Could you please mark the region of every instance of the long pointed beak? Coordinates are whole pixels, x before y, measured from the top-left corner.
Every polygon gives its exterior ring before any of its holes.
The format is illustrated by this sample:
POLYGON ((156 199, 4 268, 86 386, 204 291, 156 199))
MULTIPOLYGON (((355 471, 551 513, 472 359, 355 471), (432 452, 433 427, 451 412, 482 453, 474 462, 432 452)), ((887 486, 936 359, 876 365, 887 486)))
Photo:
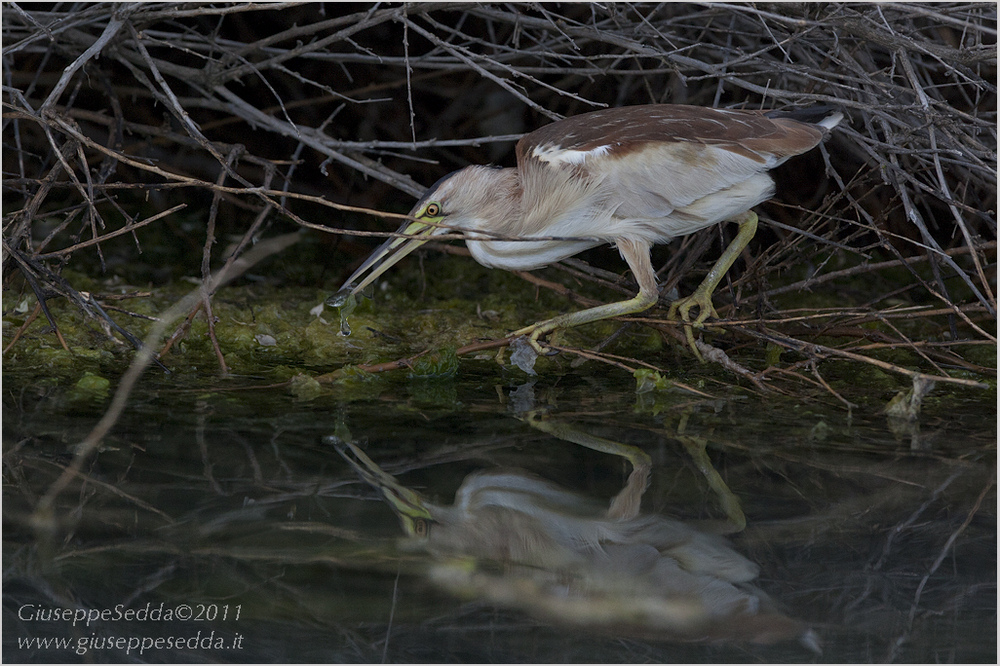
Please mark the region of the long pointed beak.
POLYGON ((426 532, 426 528, 419 528, 418 523, 422 520, 432 520, 432 515, 428 509, 426 500, 418 493, 399 484, 395 478, 385 472, 358 447, 351 442, 337 441, 335 445, 339 453, 355 470, 363 480, 381 491, 394 511, 399 517, 406 532, 412 536, 421 536, 421 531, 426 532))
POLYGON ((405 222, 397 232, 405 237, 399 236, 390 238, 371 254, 365 261, 351 276, 332 299, 340 298, 345 300, 348 295, 357 294, 391 267, 429 240, 441 228, 421 222, 405 222))

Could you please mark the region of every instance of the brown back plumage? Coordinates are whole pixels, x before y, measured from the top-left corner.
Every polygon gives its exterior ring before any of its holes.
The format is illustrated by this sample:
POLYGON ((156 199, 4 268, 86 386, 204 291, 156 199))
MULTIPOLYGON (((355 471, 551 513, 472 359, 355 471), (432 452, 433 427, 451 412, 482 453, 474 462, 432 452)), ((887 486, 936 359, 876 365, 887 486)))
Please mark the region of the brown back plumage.
POLYGON ((613 108, 573 116, 542 127, 521 138, 516 149, 518 164, 533 158, 535 149, 546 147, 585 152, 608 145, 607 156, 622 156, 656 143, 691 143, 717 146, 763 163, 770 157, 780 160, 808 151, 820 142, 824 134, 824 128, 786 118, 768 118, 765 111, 728 110, 694 106, 665 104, 613 108))
POLYGON ((516 148, 522 199, 521 214, 504 224, 505 233, 590 236, 611 241, 630 236, 648 243, 660 243, 744 213, 774 194, 774 185, 766 172, 793 156, 809 151, 841 117, 835 113, 815 124, 790 119, 780 112, 731 110, 681 105, 641 105, 585 113, 552 123, 521 138, 516 148))

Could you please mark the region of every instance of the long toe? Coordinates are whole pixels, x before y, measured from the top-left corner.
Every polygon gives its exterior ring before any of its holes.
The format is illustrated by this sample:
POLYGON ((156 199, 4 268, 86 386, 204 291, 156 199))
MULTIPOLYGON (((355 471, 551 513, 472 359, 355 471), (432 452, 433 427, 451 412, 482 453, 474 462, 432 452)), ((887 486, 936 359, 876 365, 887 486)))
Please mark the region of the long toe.
POLYGON ((686 339, 694 355, 698 360, 699 362, 704 363, 705 361, 697 347, 692 328, 690 325, 685 326, 686 339))
POLYGON ((668 312, 668 318, 677 321, 682 321, 696 328, 703 328, 704 322, 711 318, 719 318, 712 302, 711 294, 704 293, 699 290, 690 296, 673 302, 668 312), (698 316, 692 321, 690 317, 690 310, 698 306, 698 316))
POLYGON ((697 347, 694 335, 694 329, 704 329, 704 322, 711 317, 718 318, 711 299, 711 294, 705 294, 703 290, 699 290, 685 298, 674 300, 668 312, 668 320, 683 322, 686 340, 694 355, 700 362, 704 363, 704 359, 697 347), (698 307, 698 316, 692 321, 689 313, 693 307, 698 307))
POLYGON ((546 331, 540 328, 539 328, 528 337, 528 342, 538 355, 553 355, 558 353, 557 351, 549 349, 548 350, 539 342, 539 338, 551 331, 546 331))
POLYGON ((518 330, 510 334, 510 338, 517 338, 524 337, 533 350, 539 355, 543 355, 546 353, 538 339, 550 331, 543 325, 547 322, 541 322, 518 330))

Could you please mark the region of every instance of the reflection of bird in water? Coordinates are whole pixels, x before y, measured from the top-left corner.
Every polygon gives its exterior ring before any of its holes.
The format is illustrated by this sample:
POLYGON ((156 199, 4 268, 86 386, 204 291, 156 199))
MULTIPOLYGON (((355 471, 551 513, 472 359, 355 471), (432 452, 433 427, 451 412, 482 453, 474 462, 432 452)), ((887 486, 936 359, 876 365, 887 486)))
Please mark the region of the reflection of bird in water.
POLYGON ((470 253, 483 265, 511 270, 528 270, 543 267, 604 243, 616 244, 640 287, 635 298, 560 316, 519 330, 513 335, 526 335, 535 351, 542 351, 538 340, 554 330, 648 310, 658 299, 657 278, 650 259, 650 247, 727 220, 737 222, 741 230, 694 293, 672 304, 669 317, 684 321, 690 347, 699 356, 691 330, 715 315, 711 295, 756 231, 757 217, 750 209, 773 196, 775 184, 767 172, 793 156, 812 150, 843 116, 820 108, 788 112, 718 109, 679 105, 645 105, 601 110, 575 116, 547 125, 522 137, 516 145, 517 168, 467 167, 440 180, 416 203, 399 234, 374 251, 329 303, 351 309, 355 295, 407 254, 437 235, 458 229, 468 232, 470 253), (688 313, 693 307, 699 311, 693 321, 688 313))
POLYGON ((472 473, 462 483, 451 506, 433 504, 383 471, 356 445, 337 440, 337 449, 369 485, 379 489, 401 520, 409 546, 424 549, 435 558, 432 579, 455 594, 484 599, 558 621, 654 639, 712 640, 731 639, 767 642, 799 637, 812 647, 812 634, 800 623, 776 611, 766 595, 749 585, 759 568, 737 552, 720 535, 704 533, 680 521, 638 513, 638 503, 619 501, 624 496, 639 497, 647 482, 648 467, 632 475, 611 506, 634 505, 630 515, 608 516, 612 511, 549 482, 521 471, 501 470, 472 473))

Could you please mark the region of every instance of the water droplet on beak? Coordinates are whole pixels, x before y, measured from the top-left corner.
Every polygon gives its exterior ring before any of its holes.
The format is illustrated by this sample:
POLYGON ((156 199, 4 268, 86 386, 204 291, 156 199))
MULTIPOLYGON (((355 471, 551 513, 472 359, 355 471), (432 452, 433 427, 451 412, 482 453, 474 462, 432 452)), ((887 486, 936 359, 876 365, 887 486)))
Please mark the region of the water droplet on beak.
POLYGON ((340 309, 340 335, 346 337, 351 335, 351 329, 348 322, 348 318, 357 306, 357 297, 352 293, 353 285, 348 285, 326 300, 326 304, 340 309))

